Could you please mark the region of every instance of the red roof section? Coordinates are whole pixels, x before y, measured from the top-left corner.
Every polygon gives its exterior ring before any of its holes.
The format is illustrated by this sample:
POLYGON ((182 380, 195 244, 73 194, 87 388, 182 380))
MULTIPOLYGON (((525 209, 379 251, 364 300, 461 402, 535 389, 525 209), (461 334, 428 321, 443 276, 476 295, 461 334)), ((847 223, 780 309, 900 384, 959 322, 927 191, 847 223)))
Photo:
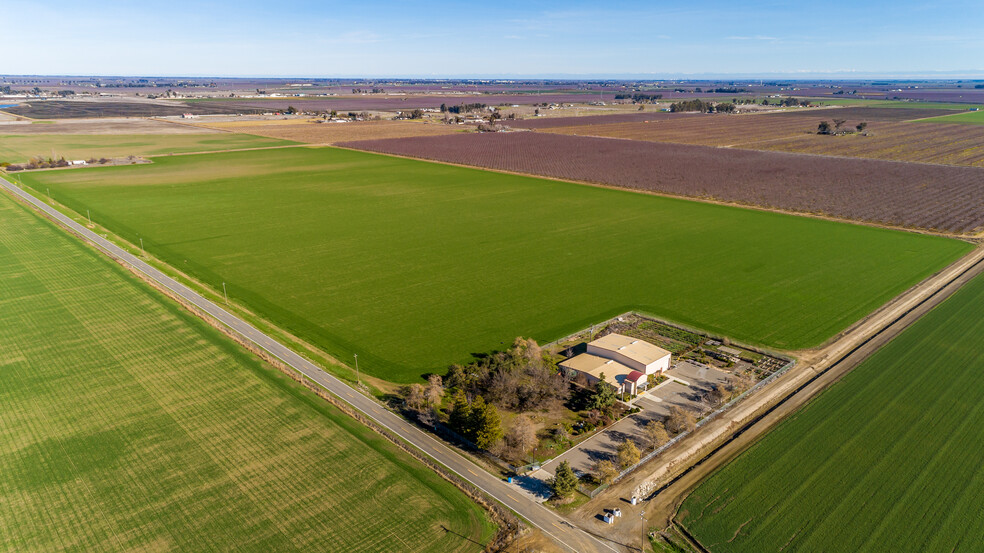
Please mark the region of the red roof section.
POLYGON ((637 382, 640 378, 644 376, 645 375, 641 372, 634 370, 630 372, 626 378, 626 380, 634 382, 637 382))

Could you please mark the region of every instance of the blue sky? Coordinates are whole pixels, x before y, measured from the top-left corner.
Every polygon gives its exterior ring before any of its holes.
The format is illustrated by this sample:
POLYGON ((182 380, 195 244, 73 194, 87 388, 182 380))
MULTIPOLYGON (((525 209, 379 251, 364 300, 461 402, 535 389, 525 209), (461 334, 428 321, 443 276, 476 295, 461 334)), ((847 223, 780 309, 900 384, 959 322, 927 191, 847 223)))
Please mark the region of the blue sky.
POLYGON ((961 76, 984 76, 984 7, 981 0, 930 2, 895 1, 815 2, 636 2, 522 1, 477 2, 417 1, 306 1, 172 2, 66 1, 25 2, 2 0, 0 9, 5 15, 0 53, 0 74, 285 76, 626 76, 745 75, 828 76, 905 75, 959 72, 961 76))

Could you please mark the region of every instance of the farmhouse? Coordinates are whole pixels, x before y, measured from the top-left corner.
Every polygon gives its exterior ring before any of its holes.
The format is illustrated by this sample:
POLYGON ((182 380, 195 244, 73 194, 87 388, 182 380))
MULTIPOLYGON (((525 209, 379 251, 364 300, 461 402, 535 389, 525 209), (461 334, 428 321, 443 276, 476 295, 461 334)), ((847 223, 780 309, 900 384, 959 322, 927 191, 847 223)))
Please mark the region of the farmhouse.
POLYGON ((588 343, 586 352, 561 362, 559 366, 563 369, 584 375, 592 384, 600 380, 603 374, 606 381, 622 393, 637 394, 640 385, 645 383, 648 375, 661 373, 669 369, 671 357, 670 352, 645 341, 618 334, 610 334, 588 343))

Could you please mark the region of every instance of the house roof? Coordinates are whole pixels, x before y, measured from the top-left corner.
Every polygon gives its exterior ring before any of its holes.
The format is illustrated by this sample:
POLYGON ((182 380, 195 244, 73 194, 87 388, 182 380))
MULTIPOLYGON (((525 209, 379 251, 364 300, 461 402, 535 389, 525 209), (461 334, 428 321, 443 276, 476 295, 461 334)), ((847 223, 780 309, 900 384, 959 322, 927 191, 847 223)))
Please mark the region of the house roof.
POLYGON ((628 374, 634 371, 628 367, 616 361, 607 359, 587 353, 583 353, 559 363, 561 367, 573 369, 600 379, 600 376, 603 372, 605 376, 605 381, 615 386, 620 386, 622 382, 628 374))
POLYGON ((590 346, 620 354, 637 362, 647 365, 672 354, 670 352, 646 341, 614 333, 602 337, 590 342, 590 346))

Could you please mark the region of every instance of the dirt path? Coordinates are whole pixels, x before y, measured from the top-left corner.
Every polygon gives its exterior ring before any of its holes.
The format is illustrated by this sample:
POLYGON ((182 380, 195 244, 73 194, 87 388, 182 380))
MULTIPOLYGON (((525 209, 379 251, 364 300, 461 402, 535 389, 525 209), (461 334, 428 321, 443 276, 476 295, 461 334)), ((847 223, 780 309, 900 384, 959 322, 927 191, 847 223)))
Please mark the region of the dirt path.
POLYGON ((881 347, 975 276, 984 272, 984 248, 977 249, 903 294, 820 349, 800 357, 800 363, 768 387, 720 418, 710 423, 648 466, 632 474, 573 513, 570 519, 587 530, 600 530, 616 541, 637 540, 641 530, 639 513, 645 510, 648 527, 665 527, 670 525, 681 502, 702 479, 738 455, 777 424, 842 377, 881 347), (608 528, 597 517, 605 508, 622 507, 624 523, 608 528), (632 507, 626 500, 634 495, 646 499, 632 507))

